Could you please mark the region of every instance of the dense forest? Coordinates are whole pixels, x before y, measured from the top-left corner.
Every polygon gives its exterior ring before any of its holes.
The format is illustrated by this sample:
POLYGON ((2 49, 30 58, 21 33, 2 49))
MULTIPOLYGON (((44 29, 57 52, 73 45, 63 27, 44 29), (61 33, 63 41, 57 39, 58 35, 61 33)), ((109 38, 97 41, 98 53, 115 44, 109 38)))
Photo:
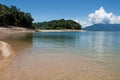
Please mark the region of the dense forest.
POLYGON ((58 20, 53 20, 48 22, 44 22, 32 23, 33 21, 33 19, 30 13, 27 13, 22 11, 15 6, 12 6, 12 5, 9 7, 5 5, 1 4, 0 5, 0 26, 5 27, 11 28, 9 27, 14 26, 16 26, 28 28, 44 29, 49 29, 47 30, 52 29, 57 29, 55 30, 59 29, 57 30, 64 29, 81 29, 81 25, 76 22, 72 20, 66 20, 62 19, 58 20))
POLYGON ((33 18, 32 17, 30 13, 26 13, 22 11, 15 6, 12 6, 12 5, 9 7, 5 5, 1 4, 0 5, 0 26, 8 27, 13 26, 18 26, 28 28, 33 28, 32 25, 33 18))
POLYGON ((42 22, 34 23, 33 26, 35 26, 36 29, 48 29, 46 30, 53 29, 59 30, 62 29, 76 29, 80 30, 81 29, 81 25, 76 22, 72 20, 67 20, 62 19, 58 20, 54 20, 47 22, 42 22))

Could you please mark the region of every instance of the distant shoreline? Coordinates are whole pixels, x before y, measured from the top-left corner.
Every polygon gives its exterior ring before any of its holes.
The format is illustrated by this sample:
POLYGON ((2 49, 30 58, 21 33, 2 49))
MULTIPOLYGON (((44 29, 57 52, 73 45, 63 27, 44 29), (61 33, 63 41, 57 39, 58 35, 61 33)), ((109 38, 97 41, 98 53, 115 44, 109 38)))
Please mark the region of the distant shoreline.
POLYGON ((0 27, 0 34, 3 33, 24 33, 24 32, 26 33, 37 32, 33 29, 28 28, 16 27, 8 28, 4 27, 0 27))
POLYGON ((44 30, 34 29, 36 30, 28 28, 16 27, 8 28, 4 27, 0 27, 0 34, 5 33, 7 34, 12 33, 26 33, 39 32, 86 32, 86 30, 76 30, 70 29, 56 30, 44 30))
POLYGON ((87 32, 84 30, 74 30, 65 29, 61 30, 37 30, 37 32, 87 32))

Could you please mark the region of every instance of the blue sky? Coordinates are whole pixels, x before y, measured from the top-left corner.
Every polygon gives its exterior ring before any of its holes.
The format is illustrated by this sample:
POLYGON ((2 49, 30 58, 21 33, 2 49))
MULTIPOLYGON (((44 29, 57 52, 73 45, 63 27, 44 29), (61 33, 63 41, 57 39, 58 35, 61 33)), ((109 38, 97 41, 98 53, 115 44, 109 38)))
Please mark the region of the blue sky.
POLYGON ((68 19, 83 20, 87 20, 88 18, 88 14, 95 12, 96 9, 97 11, 100 7, 104 7, 104 9, 108 12, 112 12, 116 15, 120 15, 120 0, 0 0, 0 3, 3 4, 10 6, 10 5, 14 5, 21 9, 21 10, 26 12, 30 12, 32 16, 36 22, 41 21, 47 21, 55 19, 62 19, 60 18, 68 19))

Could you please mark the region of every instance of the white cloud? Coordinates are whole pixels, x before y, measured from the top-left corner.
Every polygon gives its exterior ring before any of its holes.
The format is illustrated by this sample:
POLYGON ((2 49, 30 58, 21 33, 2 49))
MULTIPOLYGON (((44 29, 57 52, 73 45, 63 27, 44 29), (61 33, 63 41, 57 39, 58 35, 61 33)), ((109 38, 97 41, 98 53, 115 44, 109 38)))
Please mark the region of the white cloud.
POLYGON ((87 21, 81 21, 77 22, 79 23, 84 27, 93 25, 93 24, 87 21))
POLYGON ((76 22, 79 23, 79 20, 77 19, 72 19, 76 22))
POLYGON ((95 12, 88 15, 88 21, 77 21, 84 27, 89 26, 95 24, 120 24, 120 16, 117 16, 112 13, 113 12, 107 13, 103 7, 99 8, 101 9, 95 11, 95 12))

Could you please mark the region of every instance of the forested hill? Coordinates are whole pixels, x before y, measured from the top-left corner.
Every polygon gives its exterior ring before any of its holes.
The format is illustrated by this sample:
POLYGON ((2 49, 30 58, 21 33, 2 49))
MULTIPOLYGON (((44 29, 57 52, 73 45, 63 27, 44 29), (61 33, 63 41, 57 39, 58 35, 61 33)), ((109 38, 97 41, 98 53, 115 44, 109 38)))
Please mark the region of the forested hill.
POLYGON ((80 30, 81 29, 81 25, 76 22, 72 20, 67 20, 62 19, 58 20, 54 20, 47 22, 42 22, 34 23, 33 26, 35 26, 36 29, 48 29, 46 30, 53 29, 57 30, 64 29, 75 29, 80 30))
POLYGON ((32 28, 32 23, 33 19, 30 13, 26 13, 22 11, 15 6, 12 6, 12 5, 9 7, 5 5, 1 4, 0 5, 0 26, 8 27, 11 26, 18 26, 28 28, 32 28))
POLYGON ((62 29, 76 29, 80 30, 81 29, 81 25, 76 22, 72 20, 66 20, 62 19, 58 20, 53 20, 48 22, 44 22, 32 23, 33 21, 33 19, 30 13, 27 13, 22 11, 18 8, 16 6, 12 6, 12 5, 9 7, 5 5, 1 4, 0 5, 0 27, 6 27, 17 26, 27 28, 33 28, 33 26, 37 29, 57 29, 55 30, 59 29, 57 30, 62 29))

